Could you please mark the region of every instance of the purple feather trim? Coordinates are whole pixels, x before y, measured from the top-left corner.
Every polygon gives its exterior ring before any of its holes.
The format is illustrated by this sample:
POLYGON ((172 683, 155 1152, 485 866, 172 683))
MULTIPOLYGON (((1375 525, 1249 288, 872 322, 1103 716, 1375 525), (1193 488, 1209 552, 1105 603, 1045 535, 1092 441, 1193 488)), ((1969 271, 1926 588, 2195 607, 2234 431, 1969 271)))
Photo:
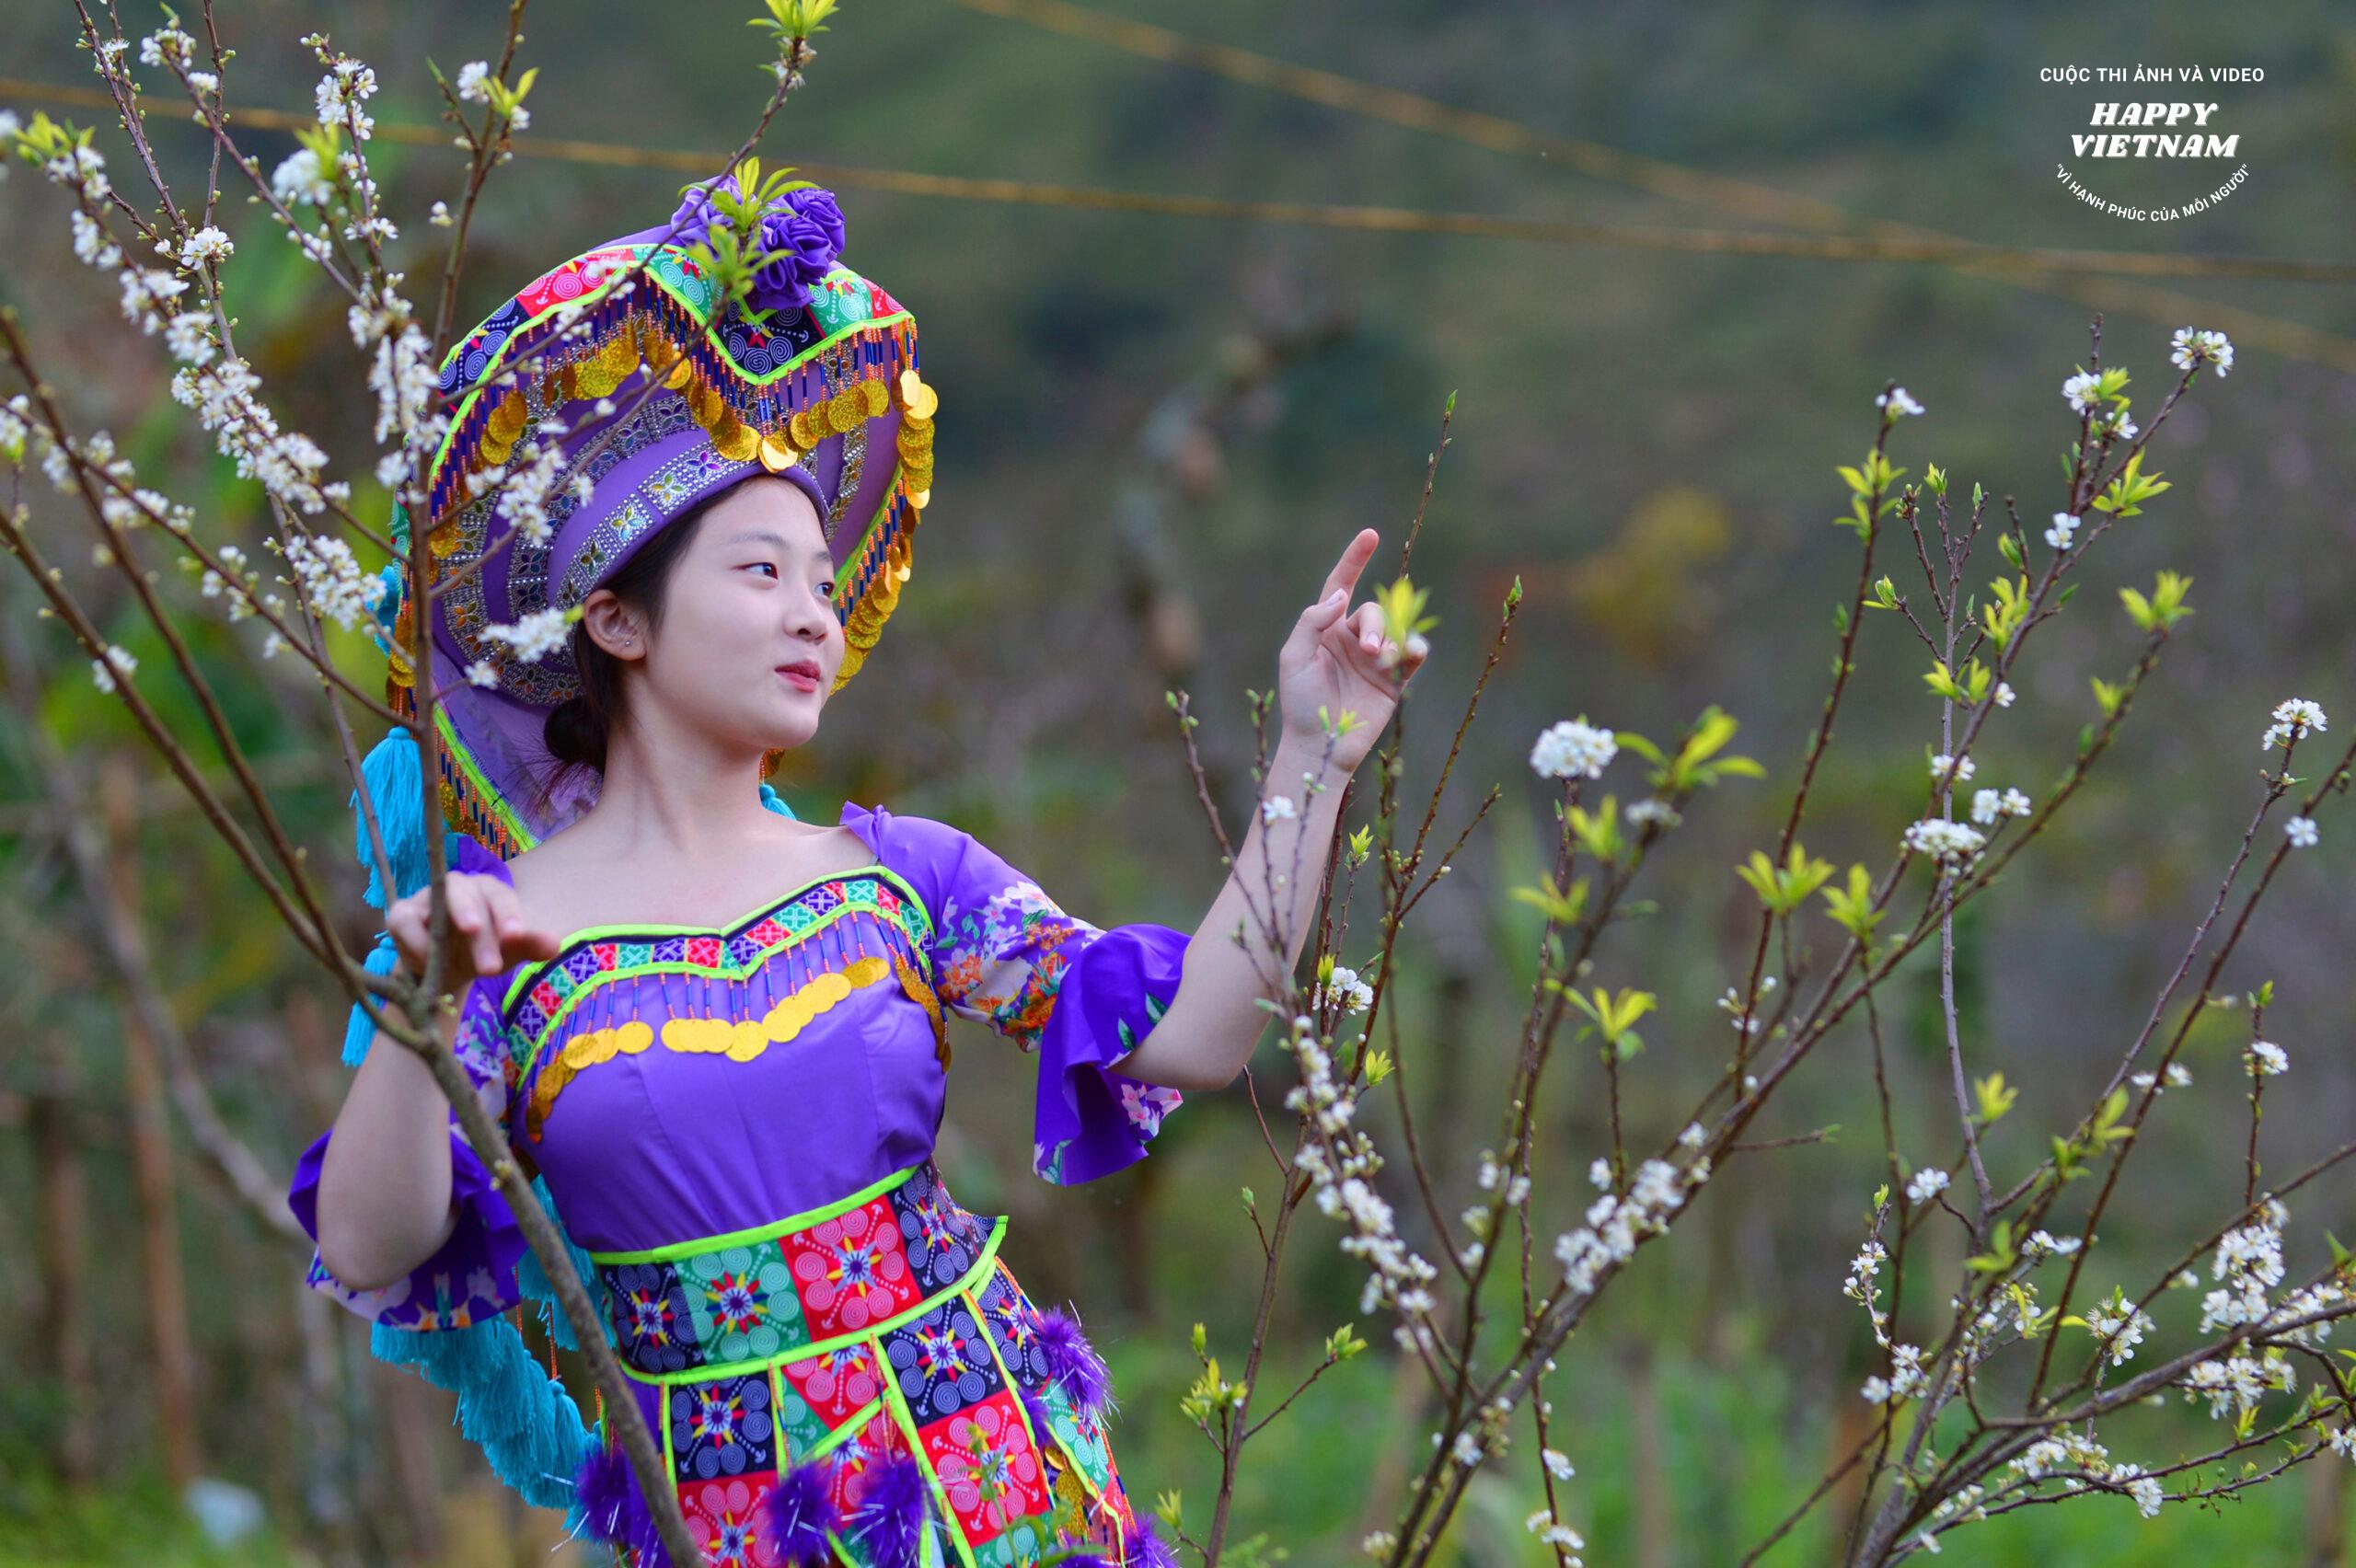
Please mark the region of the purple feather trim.
POLYGON ((1179 1560, 1173 1549, 1160 1535, 1156 1517, 1141 1514, 1137 1520, 1138 1528, 1135 1562, 1136 1568, 1180 1568, 1179 1560))
POLYGON ((842 1529, 842 1521, 828 1490, 829 1463, 820 1460, 791 1466, 764 1501, 775 1554, 782 1562, 825 1564, 832 1561, 828 1534, 842 1529))
POLYGON ((912 1454, 897 1453, 884 1458, 869 1480, 859 1505, 851 1511, 849 1533, 860 1539, 874 1568, 918 1568, 926 1521, 926 1482, 918 1462, 912 1454))
POLYGON ((591 1447, 574 1474, 575 1495, 585 1514, 585 1531, 599 1541, 615 1542, 620 1540, 638 1492, 626 1456, 616 1447, 597 1443, 591 1447))
POLYGON ((1052 1378, 1060 1386, 1077 1411, 1091 1419, 1102 1419, 1110 1390, 1110 1378, 1106 1366, 1083 1336, 1075 1315, 1069 1309, 1041 1309, 1038 1339, 1052 1378))
POLYGON ((638 1568, 670 1568, 670 1560, 627 1458, 618 1447, 598 1444, 590 1449, 574 1475, 575 1493, 584 1512, 584 1531, 595 1539, 639 1552, 638 1568))

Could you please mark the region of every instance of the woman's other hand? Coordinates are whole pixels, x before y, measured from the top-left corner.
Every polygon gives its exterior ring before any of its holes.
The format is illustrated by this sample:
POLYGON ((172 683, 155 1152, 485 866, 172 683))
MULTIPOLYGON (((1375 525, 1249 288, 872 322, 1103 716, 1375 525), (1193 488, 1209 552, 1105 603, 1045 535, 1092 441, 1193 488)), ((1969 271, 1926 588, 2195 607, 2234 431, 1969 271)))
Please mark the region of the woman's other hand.
POLYGON ((1381 607, 1371 600, 1352 609, 1349 599, 1361 571, 1380 543, 1378 530, 1366 526, 1350 540, 1322 584, 1320 599, 1304 608, 1280 651, 1278 680, 1283 724, 1288 733, 1322 742, 1322 709, 1337 718, 1344 709, 1356 714, 1356 724, 1334 742, 1333 761, 1345 771, 1356 768, 1391 719, 1404 686, 1423 663, 1428 649, 1420 636, 1413 636, 1403 650, 1385 635, 1381 607))
MULTIPOLYGON (((518 963, 554 957, 559 941, 552 933, 528 928, 514 888, 496 876, 453 872, 446 877, 450 918, 445 947, 445 989, 455 992, 478 976, 499 974, 518 963)), ((386 927, 398 951, 401 967, 410 979, 422 978, 430 948, 431 888, 427 886, 394 903, 387 911, 386 927)))

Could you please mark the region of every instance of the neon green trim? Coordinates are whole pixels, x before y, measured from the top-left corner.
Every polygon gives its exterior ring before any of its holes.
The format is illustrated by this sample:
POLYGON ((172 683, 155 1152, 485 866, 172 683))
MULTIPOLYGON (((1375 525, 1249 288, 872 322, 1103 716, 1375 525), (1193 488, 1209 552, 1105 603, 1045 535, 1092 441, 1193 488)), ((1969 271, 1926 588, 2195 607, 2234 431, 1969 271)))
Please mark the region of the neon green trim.
POLYGON ((671 1262, 700 1253, 750 1246, 837 1216, 902 1185, 922 1168, 919 1164, 895 1171, 839 1200, 795 1215, 775 1223, 650 1250, 611 1252, 587 1251, 593 1263, 621 1265, 671 1262))
POLYGON ((539 842, 521 823, 501 793, 490 785, 469 751, 458 737, 446 705, 437 705, 435 710, 436 728, 440 732, 445 750, 454 758, 473 786, 477 797, 521 847, 518 853, 537 847, 539 842))
MULTIPOLYGON (((929 909, 901 875, 879 861, 849 870, 821 875, 770 899, 722 927, 620 923, 581 928, 560 940, 556 955, 519 971, 502 1001, 502 1015, 512 1010, 517 998, 563 961, 583 940, 632 939, 641 935, 659 940, 676 936, 727 937, 827 882, 878 875, 890 882, 923 917, 925 932, 907 932, 923 963, 928 980, 931 979, 928 949, 933 924, 929 909)), ((594 989, 600 981, 660 973, 693 973, 744 979, 783 948, 819 930, 843 914, 863 912, 884 917, 885 912, 846 905, 828 912, 816 923, 755 954, 745 965, 676 963, 641 965, 603 973, 580 985, 549 1022, 549 1029, 570 1013, 572 1000, 594 989)), ((534 1046, 534 1059, 548 1035, 545 1029, 534 1046)))
MULTIPOLYGON (((783 365, 758 375, 745 371, 729 358, 714 320, 707 319, 702 310, 653 267, 652 259, 659 249, 681 249, 650 243, 623 247, 635 253, 635 262, 623 272, 632 279, 643 279, 671 297, 699 323, 705 337, 739 378, 751 385, 764 386, 797 371, 809 361, 853 335, 913 320, 912 313, 905 309, 887 316, 874 316, 847 326, 813 344, 783 365)), ((490 389, 514 355, 521 352, 517 343, 534 328, 553 319, 566 306, 576 316, 600 302, 624 281, 624 274, 610 277, 590 292, 539 312, 514 330, 453 413, 452 424, 427 473, 432 474, 446 455, 475 399, 490 389)), ((584 251, 568 260, 578 260, 595 251, 584 251)))
MULTIPOLYGON (((829 1432, 826 1436, 802 1455, 794 1457, 793 1463, 809 1463, 830 1453, 845 1444, 882 1409, 885 1402, 881 1395, 860 1408, 855 1414, 829 1432)), ((784 1396, 781 1387, 776 1395, 781 1402, 784 1396)), ((783 1382, 781 1368, 777 1375, 780 1382, 783 1382)))
MULTIPOLYGON (((878 529, 884 526, 898 493, 905 473, 905 460, 895 455, 894 472, 876 509, 862 528, 858 541, 843 559, 854 561, 863 554, 870 539, 878 529)), ((847 614, 857 606, 837 602, 836 607, 839 613, 847 614)))
MULTIPOLYGON (((1022 1398, 1019 1384, 996 1346, 996 1336, 989 1332, 987 1315, 978 1299, 978 1289, 969 1293, 968 1302, 1001 1378, 1002 1386, 1014 1394, 1018 1416, 1030 1436, 1034 1451, 1044 1451, 1045 1443, 1030 1417, 1027 1401, 1022 1398)), ((1084 1484, 1087 1478, 1069 1451, 1051 1431, 1045 1435, 1065 1454, 1066 1467, 1080 1474, 1084 1484)), ((1055 1509, 1052 1491, 1048 1493, 1050 1505, 1046 1517, 1052 1518, 1055 1509)), ((1043 1491, 1047 1485, 1043 1468, 1041 1481, 1043 1491)))
POLYGON ((745 1376, 774 1366, 826 1354, 849 1344, 866 1342, 916 1320, 968 1286, 970 1281, 993 1262, 1009 1221, 1007 1216, 997 1216, 980 1257, 957 1282, 881 1322, 855 1331, 753 1360, 711 1364, 677 1372, 645 1375, 624 1362, 621 1370, 635 1382, 662 1386, 692 1384, 723 1377, 745 1376))
POLYGON ((979 1568, 972 1549, 964 1539, 964 1530, 956 1525, 956 1512, 948 1501, 944 1485, 933 1467, 913 1414, 895 1378, 884 1379, 884 1396, 905 1425, 912 1453, 941 1507, 942 1519, 949 1525, 947 1531, 964 1568, 979 1568))

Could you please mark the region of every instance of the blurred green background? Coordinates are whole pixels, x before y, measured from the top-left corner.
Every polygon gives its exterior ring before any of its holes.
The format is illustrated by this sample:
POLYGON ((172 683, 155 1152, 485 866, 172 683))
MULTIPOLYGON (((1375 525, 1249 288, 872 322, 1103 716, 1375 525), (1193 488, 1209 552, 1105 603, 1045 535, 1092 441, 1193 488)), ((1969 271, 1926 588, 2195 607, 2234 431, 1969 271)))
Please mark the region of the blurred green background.
MULTIPOLYGON (((1853 536, 1828 525, 1894 377, 1928 409, 1896 432, 1896 462, 2014 496, 2037 530, 2073 427, 2057 392, 2104 314, 2104 360, 2135 371, 2142 416, 2172 380, 2166 343, 2177 326, 2225 326, 2240 349, 2229 380, 2202 379, 2154 444, 2174 489, 2085 568, 2088 591, 2040 630, 1981 748, 1979 781, 2044 793, 2138 639, 2114 598, 2163 567, 2190 573, 2197 609, 2139 701, 2124 738, 2040 851, 1959 924, 1966 1053, 2024 1096, 1988 1147, 2002 1185, 2075 1114, 2151 1007, 2258 799, 2257 742, 2276 702, 2303 695, 2354 724, 2356 304, 2346 288, 2217 278, 2025 284, 1951 267, 1696 254, 984 202, 884 190, 859 169, 1219 197, 1733 229, 1753 218, 933 1, 849 1, 763 148, 839 193, 849 260, 914 310, 940 392, 939 484, 915 573, 868 674, 779 788, 805 818, 849 798, 946 816, 1099 924, 1149 919, 1193 928, 1221 879, 1162 693, 1183 685, 1204 721, 1198 739, 1231 824, 1249 800, 1244 692, 1353 529, 1369 523, 1386 547, 1362 590, 1394 571, 1442 407, 1458 394, 1451 441, 1411 568, 1441 621, 1407 719, 1407 799, 1426 790, 1518 575, 1525 601, 1440 816, 1449 837, 1493 778, 1506 794, 1419 911, 1394 994, 1426 1149, 1451 1194, 1494 1137, 1533 930, 1507 889, 1535 880, 1547 797, 1525 756, 1546 724, 1582 714, 1664 740, 1708 702, 1772 771, 1701 801, 1643 890, 1659 912, 1606 944, 1596 980, 1657 991, 1631 1124, 1658 1137, 1681 1116, 1721 1054, 1753 915, 1728 869, 1773 838, 1822 698, 1853 536), (2258 317, 2316 336, 2299 345, 2244 325, 2258 317)), ((182 1136, 168 1175, 206 1494, 220 1547, 174 1502, 160 1437, 124 1010, 42 796, 33 731, 62 742, 113 836, 170 1000, 230 1124, 278 1176, 334 1113, 342 1009, 13 572, 0 611, 27 631, 0 721, 0 1294, 18 1307, 16 1366, 0 1380, 0 1562, 548 1562, 547 1516, 524 1516, 446 1429, 448 1398, 372 1365, 358 1320, 305 1303, 301 1257, 225 1199, 182 1136), (61 1379, 43 1325, 64 1159, 91 1254, 75 1312, 93 1347, 87 1378, 61 1379), (70 1485, 53 1441, 69 1386, 97 1399, 100 1449, 70 1485)), ((2356 20, 2344 6, 1113 3, 1105 13, 1572 137, 1987 244, 2346 259, 2356 161, 2356 20), (2252 174, 2245 188, 2189 222, 2133 225, 2087 210, 2051 178, 2088 98, 2037 80, 2062 63, 2260 64, 2268 79, 2221 98, 2252 174)), ((1780 1098, 1759 1136, 1839 1124, 1835 1140, 1728 1167, 1565 1350, 1548 1389, 1590 1563, 1731 1563, 1821 1474, 1865 1409, 1864 1315, 1839 1294, 1878 1179, 1865 1040, 1845 1028, 1780 1098)), ((1251 1324, 1259 1255, 1236 1188, 1274 1190, 1248 1099, 1195 1096, 1153 1159, 1094 1187, 1057 1190, 1027 1175, 1032 1063, 975 1034, 957 1054, 941 1159, 975 1207, 1013 1215, 1009 1255, 1041 1300, 1077 1304, 1122 1392, 1116 1447, 1133 1498, 1184 1497, 1189 1530, 1207 1522, 1217 1456, 1175 1410, 1196 1320, 1231 1370, 1251 1324)), ((63 203, 31 169, 0 183, 0 294, 82 428, 103 427, 152 480, 258 551, 261 513, 167 392, 167 364, 71 256, 63 203)), ((570 138, 719 156, 765 92, 745 6, 589 2, 533 8, 529 146, 570 138)), ((1376 1350, 1325 1379, 1250 1451, 1238 1531, 1299 1563, 1347 1562, 1419 1458, 1431 1414, 1392 1363, 1388 1320, 1363 1324, 1376 1350)), ((2225 985, 2279 983, 2267 1032, 2292 1052, 2263 1136, 2286 1170, 2347 1136, 2356 830, 2326 813, 2269 899, 2225 985)), ((2346 1562, 2350 1503, 2321 1465, 2216 1511, 2142 1519, 2122 1498, 2035 1510, 1949 1539, 1985 1563, 2346 1562)), ((225 6, 231 102, 305 110, 317 68, 295 41, 316 27, 377 66, 379 122, 432 114, 429 56, 446 71, 493 52, 496 8, 448 4, 225 6)), ((2244 1126, 2237 1020, 2197 1034, 2194 1088, 2164 1105, 2088 1284, 2136 1281, 2238 1205, 2244 1126)), ((1803 839, 1818 854, 1879 867, 1920 799, 1937 732, 1917 652, 1887 618, 1869 627, 1803 839)), ((233 202, 240 338, 281 407, 345 462, 364 498, 372 408, 341 310, 251 210, 233 202)), ((374 932, 313 684, 257 632, 199 621, 198 646, 317 861, 355 951, 374 932)), ((496 177, 478 223, 459 315, 473 319, 541 269, 667 215, 687 175, 520 157, 496 177)), ((1934 969, 1913 965, 1885 997, 1902 1140, 1919 1163, 1950 1164, 1934 969)), ((1360 1271, 1304 1216, 1262 1387, 1272 1399, 1355 1317, 1360 1271)), ((1552 1225, 1583 1205, 1586 1164, 1605 1147, 1593 1063, 1570 1048, 1553 1076, 1537 1173, 1552 1225)), ((1475 1486, 1446 1548, 1449 1562, 1538 1564, 1525 1421, 1507 1470, 1475 1486)), ((434 274, 434 197, 456 198, 456 151, 377 142, 415 293, 434 274)), ((38 533, 169 695, 162 648, 39 481, 27 486, 38 533)), ((67 9, 1 2, 9 75, 84 86, 67 9)), ((2180 1403, 2132 1413, 2109 1432, 2114 1454, 2154 1466, 2215 1440, 2180 1403)), ((2327 1182, 2293 1206, 2294 1274, 2319 1262, 2353 1191, 2327 1182)), ((173 115, 150 121, 183 189, 202 189, 202 145, 173 115)), ((1959 1251, 1934 1231, 1906 1320, 1923 1324, 1959 1251)), ((99 127, 120 188, 144 204, 110 116, 0 94, 99 127)), ((1291 1079, 1265 1043, 1254 1083, 1270 1111, 1291 1079)), ((1807 1531, 1768 1560, 1820 1562, 1838 1545, 1807 1531)), ((2183 192, 2176 171, 2117 177, 2125 194, 2183 192)), ((2197 1313, 2167 1297, 2157 1341, 2188 1336, 2197 1313)), ((291 138, 251 133, 265 170, 291 138)), ((372 651, 353 638, 350 669, 373 680, 372 651)))

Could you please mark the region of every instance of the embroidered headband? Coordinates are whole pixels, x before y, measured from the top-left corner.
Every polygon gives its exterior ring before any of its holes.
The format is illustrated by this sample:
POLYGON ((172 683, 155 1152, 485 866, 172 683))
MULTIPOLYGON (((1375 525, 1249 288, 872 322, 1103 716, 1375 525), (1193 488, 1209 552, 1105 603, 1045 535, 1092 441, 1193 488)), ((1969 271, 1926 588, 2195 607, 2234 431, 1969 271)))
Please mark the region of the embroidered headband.
MULTIPOLYGON (((849 643, 837 690, 862 665, 912 569, 912 536, 930 493, 935 391, 920 379, 914 318, 881 287, 838 262, 845 229, 831 191, 805 186, 764 207, 745 248, 777 255, 756 273, 750 301, 717 311, 719 291, 692 248, 728 219, 712 207, 710 181, 690 189, 670 223, 624 236, 570 259, 532 282, 456 344, 439 370, 439 388, 452 422, 422 487, 434 597, 430 678, 439 693, 440 801, 449 823, 505 859, 542 841, 595 803, 597 780, 564 775, 541 741, 548 711, 582 689, 558 622, 665 525, 745 479, 770 474, 798 485, 815 504, 837 566, 835 605, 849 643)), ((395 562, 373 632, 387 657, 387 701, 407 718, 416 714, 406 568, 395 562)), ((396 504, 392 536, 405 557, 413 518, 396 504)))

